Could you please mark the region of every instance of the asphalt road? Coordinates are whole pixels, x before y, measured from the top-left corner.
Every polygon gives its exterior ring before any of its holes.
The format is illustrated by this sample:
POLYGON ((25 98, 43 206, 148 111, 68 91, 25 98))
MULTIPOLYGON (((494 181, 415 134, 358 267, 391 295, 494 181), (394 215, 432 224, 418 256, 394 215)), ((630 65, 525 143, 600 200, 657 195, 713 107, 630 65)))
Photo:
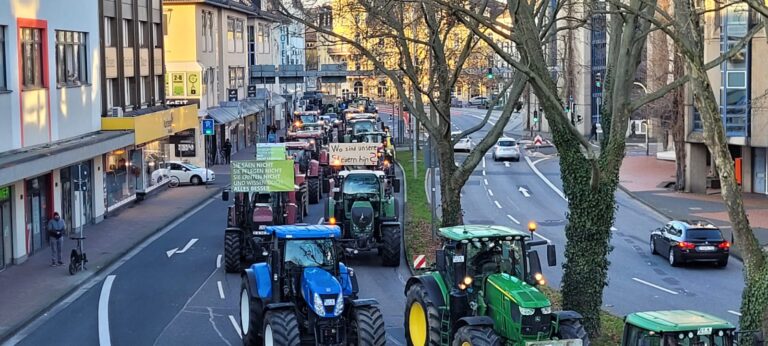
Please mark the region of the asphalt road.
MULTIPOLYGON (((228 203, 215 198, 184 218, 156 240, 142 244, 143 248, 114 269, 103 273, 106 277, 56 313, 41 318, 36 324, 34 330, 23 330, 18 345, 109 345, 99 340, 111 340, 111 345, 241 345, 239 326, 239 299, 241 280, 239 274, 225 274, 221 257, 223 253, 223 230, 226 223, 226 208, 228 203)), ((357 274, 360 286, 360 298, 377 298, 385 319, 388 345, 404 345, 403 316, 404 301, 403 286, 410 274, 404 259, 399 268, 381 267, 378 255, 360 255, 347 263, 357 274)), ((324 214, 320 204, 310 206, 308 221, 318 222, 324 214)))
MULTIPOLYGON (((725 269, 719 269, 707 264, 674 268, 669 265, 664 257, 649 255, 649 234, 652 229, 661 226, 668 220, 619 190, 616 196, 619 205, 611 244, 614 248, 610 255, 609 285, 604 292, 604 305, 609 311, 621 315, 636 311, 670 309, 693 309, 710 313, 736 323, 743 288, 742 263, 733 257, 725 269)), ((556 245, 558 252, 558 266, 545 269, 549 284, 558 288, 562 277, 561 267, 566 240, 564 234, 565 214, 568 209, 567 203, 554 189, 562 191, 557 156, 551 155, 529 154, 530 164, 523 158, 518 162, 494 162, 488 153, 464 187, 462 201, 466 223, 500 224, 525 228, 528 221, 537 221, 539 230, 536 235, 556 245), (537 175, 532 166, 537 168, 541 176, 537 175)), ((482 115, 475 111, 453 117, 455 128, 465 129, 479 122, 482 115)), ((514 136, 520 122, 513 120, 506 128, 505 134, 514 136)), ((487 125, 484 129, 471 136, 480 139, 491 126, 487 125)), ((466 154, 457 154, 457 162, 461 163, 466 154)), ((542 149, 541 153, 554 153, 550 150, 542 149)), ((540 251, 544 263, 544 252, 540 251)))

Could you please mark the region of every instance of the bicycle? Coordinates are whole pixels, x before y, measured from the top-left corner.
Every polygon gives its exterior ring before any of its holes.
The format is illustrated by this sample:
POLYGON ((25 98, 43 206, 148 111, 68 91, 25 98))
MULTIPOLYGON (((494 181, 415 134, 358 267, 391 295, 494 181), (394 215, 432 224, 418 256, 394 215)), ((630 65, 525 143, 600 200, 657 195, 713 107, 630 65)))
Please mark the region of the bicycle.
POLYGON ((83 250, 83 241, 86 237, 71 237, 70 239, 77 241, 77 245, 76 249, 73 249, 71 253, 70 258, 69 272, 72 276, 77 272, 82 270, 83 271, 87 269, 85 265, 88 261, 85 253, 83 250))

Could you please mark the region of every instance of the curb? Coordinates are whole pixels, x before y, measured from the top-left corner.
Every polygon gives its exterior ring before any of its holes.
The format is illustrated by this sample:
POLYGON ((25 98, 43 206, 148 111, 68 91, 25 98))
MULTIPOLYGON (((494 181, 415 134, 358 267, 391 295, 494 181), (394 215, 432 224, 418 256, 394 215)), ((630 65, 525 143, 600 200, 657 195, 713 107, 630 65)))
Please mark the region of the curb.
POLYGON ((409 254, 405 239, 405 230, 407 222, 407 203, 408 205, 407 196, 407 178, 404 170, 402 166, 399 161, 394 162, 403 174, 403 193, 404 201, 402 206, 403 208, 403 225, 402 240, 404 256, 407 262, 407 267, 412 277, 415 275, 414 270, 412 267, 412 263, 409 259, 411 258, 409 254))
MULTIPOLYGON (((20 322, 8 328, 0 337, 0 344, 3 344, 15 335, 21 330, 41 316, 46 314, 55 306, 60 302, 62 298, 68 297, 77 291, 87 283, 94 277, 99 275, 105 270, 132 250, 135 246, 144 242, 159 231, 175 222, 175 218, 171 218, 169 221, 165 222, 143 237, 131 246, 121 250, 110 260, 104 263, 102 267, 95 271, 89 271, 89 275, 83 277, 83 280, 65 293, 61 295, 50 304, 35 312, 20 322)), ((221 192, 225 187, 212 189, 210 194, 202 200, 204 201, 221 192)), ((186 214, 199 207, 199 204, 195 204, 184 210, 180 213, 175 217, 186 214)))

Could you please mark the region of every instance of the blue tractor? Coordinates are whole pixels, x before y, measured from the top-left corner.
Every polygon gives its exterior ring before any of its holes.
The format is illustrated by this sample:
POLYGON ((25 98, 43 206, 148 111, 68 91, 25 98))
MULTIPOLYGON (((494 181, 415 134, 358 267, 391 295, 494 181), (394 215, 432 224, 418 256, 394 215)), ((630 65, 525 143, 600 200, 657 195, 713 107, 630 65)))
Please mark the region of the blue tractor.
POLYGON ((338 242, 341 235, 339 226, 319 225, 284 225, 266 227, 269 254, 266 262, 253 264, 242 273, 240 308, 240 319, 244 345, 386 345, 384 320, 375 299, 357 299, 358 287, 354 271, 340 262, 342 254, 338 242))

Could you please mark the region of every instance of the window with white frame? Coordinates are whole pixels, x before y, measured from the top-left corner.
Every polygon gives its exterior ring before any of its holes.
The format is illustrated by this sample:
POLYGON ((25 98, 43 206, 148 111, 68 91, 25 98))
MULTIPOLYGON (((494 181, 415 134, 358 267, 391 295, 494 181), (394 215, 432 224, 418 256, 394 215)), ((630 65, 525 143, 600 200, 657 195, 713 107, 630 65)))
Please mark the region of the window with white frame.
POLYGON ((244 67, 238 67, 237 70, 237 88, 244 87, 244 79, 245 71, 244 67))
POLYGON ((203 45, 202 43, 203 51, 203 52, 207 52, 209 43, 208 40, 208 34, 207 15, 206 11, 202 11, 201 14, 201 19, 202 37, 203 45))
POLYGON ((104 17, 104 43, 105 47, 111 47, 115 46, 115 34, 116 30, 115 25, 115 19, 111 17, 104 17))
POLYGON ((127 19, 123 19, 122 22, 122 39, 123 47, 131 47, 133 43, 133 36, 132 25, 131 20, 127 19))
POLYGON ((159 23, 153 23, 152 26, 153 28, 152 32, 152 36, 154 48, 161 48, 161 39, 162 33, 161 31, 162 29, 159 23))
POLYGON ((207 15, 208 32, 210 45, 209 47, 209 51, 212 52, 214 51, 215 42, 214 37, 215 39, 214 32, 214 24, 213 13, 209 11, 208 10, 207 15))
POLYGON ((87 59, 88 52, 87 47, 87 34, 82 32, 64 31, 56 31, 56 38, 57 84, 60 86, 74 86, 84 84, 88 82, 88 76, 87 72, 88 68, 87 59))
POLYGON ((231 17, 227 17, 227 46, 228 52, 232 53, 235 52, 235 19, 231 17))
POLYGON ((5 36, 6 26, 0 26, 0 90, 7 90, 6 70, 5 43, 5 36))
POLYGON ((42 39, 44 34, 42 29, 36 28, 21 28, 22 68, 23 73, 22 84, 22 89, 35 89, 44 87, 43 64, 43 54, 42 39))
POLYGON ((140 81, 139 80, 140 91, 139 89, 140 99, 140 103, 142 106, 146 105, 148 100, 149 100, 148 93, 149 90, 148 85, 149 81, 149 77, 139 77, 140 81))
POLYGON ((124 88, 125 106, 128 107, 132 106, 133 104, 132 92, 131 92, 133 84, 132 79, 134 78, 132 77, 127 77, 125 78, 124 79, 124 88))
POLYGON ((261 36, 260 40, 262 44, 261 45, 261 53, 270 53, 270 26, 266 24, 262 24, 264 25, 260 25, 260 36, 261 36))
POLYGON ((139 46, 143 48, 147 46, 148 42, 147 41, 147 22, 145 21, 139 21, 138 40, 139 46))
POLYGON ((252 25, 248 25, 247 29, 248 47, 248 65, 251 66, 251 65, 255 65, 256 61, 255 56, 256 51, 255 48, 255 37, 254 26, 252 25))
POLYGON ((160 92, 161 90, 162 77, 160 76, 154 76, 154 83, 153 102, 158 103, 156 102, 160 102, 161 98, 160 92))
POLYGON ((115 101, 116 97, 115 93, 117 88, 116 83, 117 80, 115 78, 106 79, 106 104, 107 112, 110 112, 115 105, 115 101))
POLYGON ((245 37, 244 32, 244 21, 240 19, 236 19, 235 22, 235 36, 236 52, 240 53, 244 52, 244 41, 245 37))

